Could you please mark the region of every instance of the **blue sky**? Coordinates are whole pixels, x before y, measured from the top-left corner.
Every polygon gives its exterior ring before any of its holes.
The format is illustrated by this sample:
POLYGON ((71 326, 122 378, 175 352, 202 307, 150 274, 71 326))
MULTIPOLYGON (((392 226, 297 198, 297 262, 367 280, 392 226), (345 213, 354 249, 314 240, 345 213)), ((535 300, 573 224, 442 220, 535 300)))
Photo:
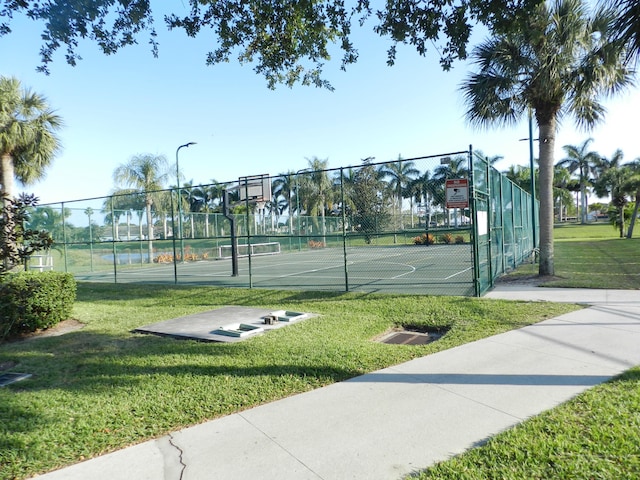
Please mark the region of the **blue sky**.
MULTIPOLYGON (((511 165, 528 165, 528 142, 517 141, 528 135, 526 122, 509 129, 475 130, 466 125, 459 84, 470 70, 468 64, 458 63, 451 72, 442 72, 435 56, 421 57, 410 48, 400 48, 395 67, 386 66, 387 40, 378 38, 367 26, 353 38, 360 51, 360 60, 343 72, 339 70, 340 54, 324 70, 336 91, 299 86, 269 90, 264 79, 253 72, 251 66, 232 63, 208 67, 204 61, 214 39, 208 32, 193 40, 180 31, 167 32, 159 22, 160 57, 154 59, 143 37, 140 45, 126 48, 112 56, 104 56, 91 42, 80 43, 79 51, 83 58, 75 68, 66 64, 62 51, 57 53, 49 76, 38 73, 41 26, 27 19, 16 18, 12 25, 14 33, 0 38, 0 75, 17 77, 24 85, 45 96, 66 124, 60 135, 64 148, 48 171, 46 179, 23 190, 37 194, 42 204, 108 195, 113 188, 112 173, 117 166, 139 153, 163 154, 173 164, 177 146, 192 141, 198 144, 180 151, 180 166, 186 180, 196 184, 232 180, 241 176, 294 171, 307 167, 307 157, 327 158, 331 167, 359 165, 361 159, 371 156, 380 161, 466 150, 470 144, 487 154, 505 156, 496 166, 503 171, 511 165)), ((640 94, 635 89, 606 103, 609 111, 606 124, 589 133, 578 131, 571 120, 566 118, 558 134, 556 159, 562 158, 562 144, 578 144, 593 136, 592 149, 608 157, 619 147, 628 162, 640 156, 636 119, 640 106, 640 94)))

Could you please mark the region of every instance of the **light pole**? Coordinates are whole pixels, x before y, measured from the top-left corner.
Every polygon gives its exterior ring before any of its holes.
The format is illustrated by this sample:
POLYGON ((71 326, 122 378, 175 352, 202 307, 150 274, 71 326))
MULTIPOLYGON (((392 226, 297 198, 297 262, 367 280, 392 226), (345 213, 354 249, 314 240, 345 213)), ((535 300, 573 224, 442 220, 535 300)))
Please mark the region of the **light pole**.
POLYGON ((529 150, 530 175, 531 193, 532 203, 531 212, 533 249, 537 248, 537 242, 538 244, 536 228, 537 222, 535 183, 534 154, 534 149, 533 142, 538 139, 533 139, 533 117, 531 108, 529 108, 528 115, 528 138, 519 139, 522 141, 528 140, 529 150))
POLYGON ((195 142, 189 142, 179 146, 176 151, 176 174, 177 186, 178 218, 178 233, 180 240, 180 245, 181 261, 184 261, 184 245, 182 231, 182 221, 181 198, 180 185, 179 162, 179 151, 184 147, 188 147, 197 143, 195 142))

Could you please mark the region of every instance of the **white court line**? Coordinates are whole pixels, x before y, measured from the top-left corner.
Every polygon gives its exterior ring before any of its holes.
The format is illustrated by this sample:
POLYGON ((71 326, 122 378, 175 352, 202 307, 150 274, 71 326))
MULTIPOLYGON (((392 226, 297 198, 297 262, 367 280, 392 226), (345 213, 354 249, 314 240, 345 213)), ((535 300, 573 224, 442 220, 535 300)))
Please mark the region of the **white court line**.
POLYGON ((450 279, 456 276, 464 273, 472 269, 470 267, 466 269, 456 273, 447 277, 445 277, 445 281, 446 280, 450 279))
MULTIPOLYGON (((294 273, 277 276, 271 278, 284 278, 294 276, 302 275, 308 273, 313 273, 325 270, 340 268, 340 266, 332 266, 328 267, 296 272, 294 273)), ((334 277, 327 277, 330 278, 336 278, 334 277)))
POLYGON ((391 277, 391 280, 397 279, 404 276, 415 272, 416 271, 416 267, 406 264, 399 264, 410 268, 411 270, 402 274, 396 275, 398 276, 391 277))

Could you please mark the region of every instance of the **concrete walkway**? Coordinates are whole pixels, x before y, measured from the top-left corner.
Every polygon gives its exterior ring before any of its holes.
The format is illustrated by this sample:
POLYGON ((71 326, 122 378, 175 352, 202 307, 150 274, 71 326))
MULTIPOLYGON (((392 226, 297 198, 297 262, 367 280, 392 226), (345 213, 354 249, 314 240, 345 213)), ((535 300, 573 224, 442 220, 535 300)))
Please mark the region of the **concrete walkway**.
POLYGON ((234 414, 38 477, 43 480, 145 480, 195 480, 208 479, 235 480, 366 479, 395 480, 478 445, 493 435, 557 405, 598 384, 640 363, 640 291, 625 291, 539 288, 525 285, 503 285, 490 292, 486 297, 525 300, 544 300, 590 304, 589 308, 368 374, 340 383, 234 414))

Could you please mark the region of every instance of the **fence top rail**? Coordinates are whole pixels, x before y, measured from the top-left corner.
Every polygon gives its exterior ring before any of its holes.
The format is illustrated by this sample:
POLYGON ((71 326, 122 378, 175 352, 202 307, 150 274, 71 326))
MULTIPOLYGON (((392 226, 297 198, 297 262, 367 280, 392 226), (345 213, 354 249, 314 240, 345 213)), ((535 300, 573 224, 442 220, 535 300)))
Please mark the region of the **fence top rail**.
MULTIPOLYGON (((123 191, 105 195, 85 198, 64 200, 57 202, 51 202, 38 205, 42 207, 47 206, 49 207, 60 205, 64 207, 65 203, 86 202, 121 196, 125 196, 138 195, 150 193, 155 193, 178 190, 177 186, 172 188, 167 188, 150 191, 123 191)), ((370 165, 377 166, 391 163, 404 162, 410 162, 457 155, 468 155, 471 150, 471 145, 468 150, 463 150, 402 159, 391 160, 376 162, 371 162, 370 165)), ((311 170, 303 172, 306 174, 316 172, 330 172, 339 171, 345 169, 355 169, 360 168, 364 165, 347 165, 349 166, 338 167, 321 170, 311 170)), ((191 188, 198 187, 204 187, 217 185, 222 186, 236 184, 237 180, 231 181, 212 183, 205 183, 191 186, 191 188)), ((280 174, 272 175, 271 178, 276 178, 291 175, 298 175, 298 173, 282 173, 280 174)), ((182 189, 186 188, 183 185, 182 189)))

